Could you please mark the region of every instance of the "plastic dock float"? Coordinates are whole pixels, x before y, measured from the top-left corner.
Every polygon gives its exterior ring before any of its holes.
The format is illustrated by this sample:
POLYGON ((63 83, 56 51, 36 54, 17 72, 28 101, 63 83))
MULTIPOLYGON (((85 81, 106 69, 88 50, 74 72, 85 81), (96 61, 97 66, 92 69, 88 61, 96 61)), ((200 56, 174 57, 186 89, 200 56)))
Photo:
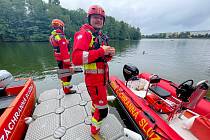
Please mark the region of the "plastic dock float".
MULTIPOLYGON (((91 106, 91 100, 87 91, 85 84, 83 83, 73 87, 78 93, 65 95, 62 90, 58 89, 54 89, 43 92, 40 96, 38 100, 38 104, 35 109, 32 117, 33 121, 29 125, 25 138, 25 140, 84 140, 92 140, 90 134, 91 114, 90 110, 91 106)), ((118 120, 113 114, 109 114, 104 121, 101 129, 101 133, 105 136, 107 140, 132 140, 128 137, 124 134, 124 129, 118 120)))

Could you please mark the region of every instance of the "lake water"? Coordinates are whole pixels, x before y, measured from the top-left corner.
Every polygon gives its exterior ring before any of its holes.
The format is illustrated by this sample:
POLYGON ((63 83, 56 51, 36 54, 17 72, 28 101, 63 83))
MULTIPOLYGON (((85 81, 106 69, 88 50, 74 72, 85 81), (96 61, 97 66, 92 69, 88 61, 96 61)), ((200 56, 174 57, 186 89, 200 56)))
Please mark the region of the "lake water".
MULTIPOLYGON (((122 72, 123 64, 130 63, 137 66, 141 72, 148 72, 156 74, 160 76, 178 83, 182 82, 189 79, 192 79, 196 82, 205 79, 210 81, 210 40, 202 39, 173 39, 175 40, 167 39, 143 39, 139 41, 114 41, 110 42, 110 45, 116 48, 116 55, 110 63, 110 75, 115 75, 123 78, 122 72)), ((5 69, 12 73, 16 77, 32 77, 35 81, 37 88, 38 94, 45 90, 60 87, 59 81, 56 74, 49 71, 55 69, 57 65, 54 60, 52 47, 46 42, 36 42, 34 43, 0 43, 0 69, 5 69)), ((72 80, 73 84, 77 84, 83 81, 83 74, 77 74, 79 75, 74 75, 72 80)))

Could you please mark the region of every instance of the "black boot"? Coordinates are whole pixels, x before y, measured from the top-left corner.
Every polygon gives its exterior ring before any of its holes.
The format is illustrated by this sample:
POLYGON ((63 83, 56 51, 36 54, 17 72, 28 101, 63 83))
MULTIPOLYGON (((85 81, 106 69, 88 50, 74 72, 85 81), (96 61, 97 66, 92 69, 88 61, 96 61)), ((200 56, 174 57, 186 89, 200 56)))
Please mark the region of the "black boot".
POLYGON ((71 91, 67 94, 75 94, 76 92, 76 90, 69 90, 71 91))

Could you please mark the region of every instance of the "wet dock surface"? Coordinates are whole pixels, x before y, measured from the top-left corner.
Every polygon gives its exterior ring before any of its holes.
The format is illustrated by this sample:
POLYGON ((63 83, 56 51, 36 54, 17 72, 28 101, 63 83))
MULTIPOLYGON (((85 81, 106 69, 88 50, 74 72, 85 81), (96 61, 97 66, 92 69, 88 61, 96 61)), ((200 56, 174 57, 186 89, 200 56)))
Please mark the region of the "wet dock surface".
MULTIPOLYGON (((91 106, 91 100, 87 91, 85 84, 83 83, 73 87, 78 93, 65 95, 62 89, 54 89, 46 91, 40 94, 38 100, 38 104, 35 109, 32 118, 35 120, 30 124, 25 137, 25 140, 59 140, 57 139, 64 140, 92 140, 90 134, 91 114, 90 110, 91 106)), ((131 139, 124 135, 124 129, 118 120, 113 114, 109 114, 105 120, 104 118, 103 124, 101 128, 101 133, 105 136, 107 140, 127 140, 131 139)))

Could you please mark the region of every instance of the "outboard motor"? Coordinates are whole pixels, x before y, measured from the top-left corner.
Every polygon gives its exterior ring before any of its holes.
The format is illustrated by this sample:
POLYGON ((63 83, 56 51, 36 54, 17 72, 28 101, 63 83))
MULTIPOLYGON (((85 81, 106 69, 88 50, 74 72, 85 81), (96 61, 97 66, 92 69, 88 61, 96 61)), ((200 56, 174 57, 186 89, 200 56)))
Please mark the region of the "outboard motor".
POLYGON ((14 79, 11 73, 5 70, 0 70, 0 88, 4 89, 7 85, 14 81, 14 79))
POLYGON ((123 75, 126 81, 132 80, 134 78, 139 74, 139 71, 137 67, 131 64, 125 64, 123 68, 123 75))

